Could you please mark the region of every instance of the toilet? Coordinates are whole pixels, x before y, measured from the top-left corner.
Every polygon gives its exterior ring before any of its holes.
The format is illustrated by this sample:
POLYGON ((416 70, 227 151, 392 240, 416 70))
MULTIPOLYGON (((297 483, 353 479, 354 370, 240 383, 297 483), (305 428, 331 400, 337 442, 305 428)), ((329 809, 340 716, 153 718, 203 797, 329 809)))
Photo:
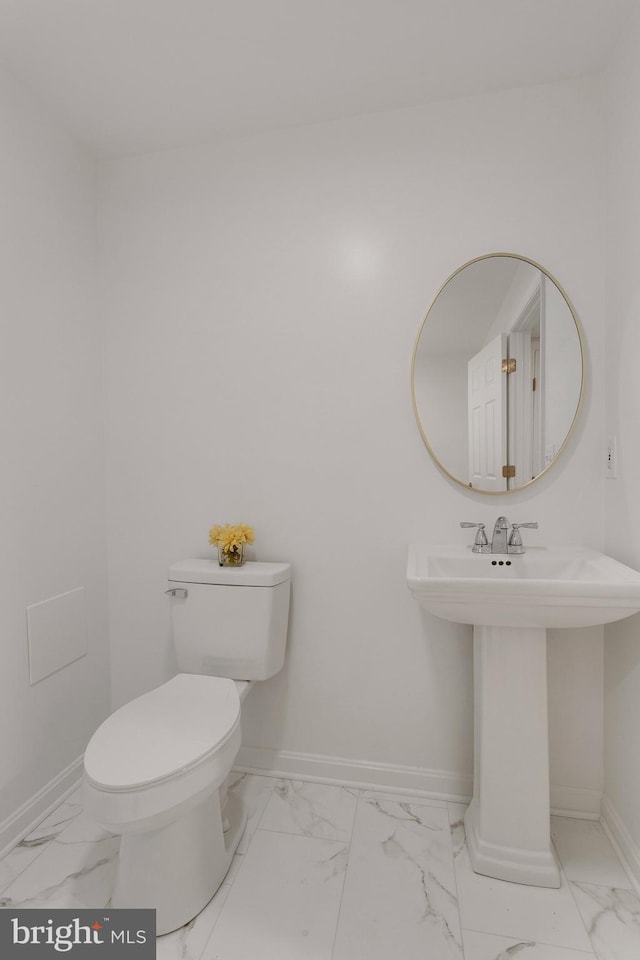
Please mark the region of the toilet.
POLYGON ((169 681, 118 709, 99 727, 88 744, 84 759, 84 803, 86 811, 103 827, 122 838, 111 906, 155 908, 157 935, 177 929, 197 915, 216 892, 228 870, 247 819, 238 799, 227 793, 227 780, 241 743, 241 704, 253 683, 271 677, 281 669, 284 660, 289 612, 290 566, 283 563, 249 562, 240 567, 220 567, 216 561, 193 559, 171 565, 167 592, 179 673, 169 681))

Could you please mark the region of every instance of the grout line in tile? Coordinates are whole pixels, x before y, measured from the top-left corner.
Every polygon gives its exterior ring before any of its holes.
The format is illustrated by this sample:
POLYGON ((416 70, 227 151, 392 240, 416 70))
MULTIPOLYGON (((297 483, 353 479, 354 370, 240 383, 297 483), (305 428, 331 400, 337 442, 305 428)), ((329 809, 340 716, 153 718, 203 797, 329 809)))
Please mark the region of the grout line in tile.
POLYGON ((623 852, 617 840, 603 816, 601 815, 599 821, 605 835, 609 841, 614 852, 619 862, 631 885, 631 889, 640 899, 640 883, 634 873, 630 863, 623 852))
POLYGON ((580 910, 573 891, 572 885, 566 874, 555 845, 552 840, 552 844, 556 853, 560 867, 561 877, 563 881, 566 885, 571 895, 571 899, 574 905, 583 927, 585 929, 590 945, 591 943, 592 951, 595 957, 595 948, 586 923, 580 910))
POLYGON ((37 824, 30 829, 29 833, 12 848, 0 862, 7 860, 13 852, 19 849, 30 850, 40 848, 37 854, 31 859, 9 879, 7 883, 0 885, 0 893, 4 892, 10 886, 48 850, 50 846, 58 840, 66 830, 82 812, 81 806, 76 814, 68 820, 67 825, 57 833, 50 836, 45 836, 30 844, 23 845, 25 840, 46 820, 60 807, 67 801, 76 788, 75 788, 63 796, 58 806, 49 811, 37 824))
POLYGON ((193 960, 199 960, 206 955, 210 943, 214 933, 227 904, 231 891, 229 891, 222 906, 222 907, 215 920, 201 952, 197 958, 193 958, 193 960))
POLYGON ((361 789, 355 789, 356 804, 352 821, 349 840, 346 844, 347 854, 347 861, 345 869, 339 903, 331 946, 330 960, 334 957, 338 931, 340 920, 342 913, 344 897, 351 861, 351 855, 353 847, 353 836, 358 810, 358 806, 362 800, 364 791, 361 789))
POLYGON ((335 922, 334 932, 331 944, 331 951, 330 958, 334 957, 335 950, 340 920, 342 912, 344 896, 351 860, 352 843, 349 841, 346 845, 347 851, 347 861, 345 869, 341 891, 339 904, 335 922))
POLYGON ((261 823, 265 816, 267 808, 274 793, 275 787, 278 781, 274 780, 267 792, 268 796, 265 802, 258 818, 254 832, 251 837, 248 844, 247 849, 248 851, 254 836, 258 829, 261 829, 261 823))
POLYGON ((49 840, 41 846, 42 848, 32 860, 30 860, 19 870, 15 874, 11 875, 8 881, 0 886, 0 895, 17 880, 24 872, 27 869, 35 863, 53 841, 49 840))
MULTIPOLYGON (((577 960, 582 960, 582 958, 587 958, 587 960, 597 960, 597 956, 592 950, 588 951, 584 951, 571 947, 561 946, 553 942, 537 939, 534 941, 529 938, 518 937, 511 934, 493 933, 489 933, 485 930, 477 930, 473 927, 466 926, 461 928, 463 934, 465 932, 478 934, 482 936, 490 936, 501 937, 505 939, 537 944, 538 945, 551 947, 557 949, 561 949, 569 954, 574 953, 577 960)), ((498 960, 504 955, 500 954, 498 960)), ((504 956, 508 956, 505 952, 504 956)))
POLYGON ((464 947, 462 935, 462 918, 460 908, 460 898, 458 884, 458 871, 456 867, 456 859, 454 849, 452 829, 453 825, 452 820, 452 812, 449 803, 447 803, 446 811, 449 831, 449 847, 452 865, 455 894, 458 915, 461 933, 461 946, 464 956, 464 947))
POLYGON ((340 897, 340 901, 336 917, 333 939, 332 939, 330 959, 334 957, 338 931, 343 908, 344 895, 348 878, 351 861, 351 855, 353 848, 353 836, 358 810, 358 806, 362 800, 364 791, 359 788, 356 792, 356 805, 351 826, 350 838, 346 845, 347 849, 347 860, 340 897))
POLYGON ((254 833, 267 833, 285 836, 296 837, 303 839, 315 841, 319 843, 342 843, 351 846, 352 839, 347 839, 331 837, 317 837, 304 833, 297 832, 264 827, 258 827, 254 833))
MULTIPOLYGON (((565 951, 572 951, 579 958, 586 957, 590 958, 596 956, 593 950, 587 951, 579 950, 575 948, 557 944, 547 940, 537 939, 534 941, 529 941, 540 945, 552 947, 556 949, 561 949, 565 951)), ((487 934, 487 931, 478 930, 470 927, 464 927, 463 929, 469 932, 493 936, 500 936, 506 939, 522 940, 530 938, 522 938, 511 934, 495 933, 491 933, 487 934)))

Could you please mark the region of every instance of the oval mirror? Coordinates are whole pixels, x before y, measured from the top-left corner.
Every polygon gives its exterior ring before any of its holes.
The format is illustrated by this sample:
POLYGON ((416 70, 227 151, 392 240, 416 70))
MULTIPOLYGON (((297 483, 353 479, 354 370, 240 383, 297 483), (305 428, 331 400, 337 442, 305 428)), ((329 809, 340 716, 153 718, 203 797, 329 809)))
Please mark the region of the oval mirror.
POLYGON ((564 291, 549 273, 530 259, 510 254, 490 254, 464 264, 442 286, 426 316, 415 343, 412 367, 412 388, 415 413, 425 445, 440 468, 453 480, 478 492, 497 494, 519 490, 544 473, 559 457, 574 426, 582 398, 584 382, 584 362, 582 336, 575 313, 564 291))

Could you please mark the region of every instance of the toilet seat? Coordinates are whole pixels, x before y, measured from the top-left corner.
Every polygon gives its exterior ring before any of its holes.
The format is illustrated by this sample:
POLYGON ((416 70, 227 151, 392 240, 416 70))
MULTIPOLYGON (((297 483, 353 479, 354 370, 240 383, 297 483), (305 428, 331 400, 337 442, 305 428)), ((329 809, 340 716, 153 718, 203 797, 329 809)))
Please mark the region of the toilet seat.
POLYGON ((102 724, 92 737, 86 750, 84 764, 87 781, 100 791, 119 793, 149 788, 177 777, 202 764, 223 749, 238 729, 240 721, 240 699, 236 685, 232 679, 190 674, 179 674, 173 679, 118 709, 102 724))

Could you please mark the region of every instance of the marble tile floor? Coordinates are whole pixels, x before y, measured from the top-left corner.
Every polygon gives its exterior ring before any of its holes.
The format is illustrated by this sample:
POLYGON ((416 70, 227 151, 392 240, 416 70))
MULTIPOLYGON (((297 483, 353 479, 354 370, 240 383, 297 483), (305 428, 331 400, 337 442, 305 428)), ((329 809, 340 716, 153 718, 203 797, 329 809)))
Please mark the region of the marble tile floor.
MULTIPOLYGON (((640 960, 640 901, 598 822, 553 817, 552 836, 562 867, 562 885, 557 891, 506 883, 474 874, 470 867, 463 826, 464 805, 321 784, 234 773, 231 789, 242 798, 248 813, 248 825, 226 880, 202 913, 182 929, 157 939, 158 960, 499 960, 640 960)), ((79 788, 0 862, 0 907, 103 907, 110 902, 119 838, 106 834, 82 812, 79 788)))

